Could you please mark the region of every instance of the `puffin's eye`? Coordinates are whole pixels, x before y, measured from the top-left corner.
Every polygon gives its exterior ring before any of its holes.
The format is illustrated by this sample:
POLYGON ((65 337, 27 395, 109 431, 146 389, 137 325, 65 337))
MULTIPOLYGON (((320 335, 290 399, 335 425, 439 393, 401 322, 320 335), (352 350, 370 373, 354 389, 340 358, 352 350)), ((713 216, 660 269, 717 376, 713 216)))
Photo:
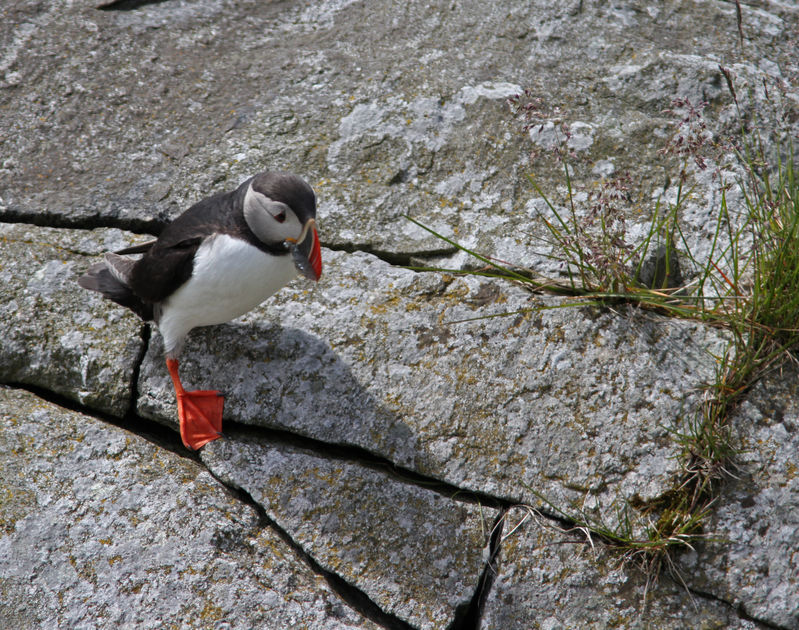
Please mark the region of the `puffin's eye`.
POLYGON ((274 219, 280 223, 284 222, 286 218, 286 214, 284 210, 278 214, 274 215, 274 219))

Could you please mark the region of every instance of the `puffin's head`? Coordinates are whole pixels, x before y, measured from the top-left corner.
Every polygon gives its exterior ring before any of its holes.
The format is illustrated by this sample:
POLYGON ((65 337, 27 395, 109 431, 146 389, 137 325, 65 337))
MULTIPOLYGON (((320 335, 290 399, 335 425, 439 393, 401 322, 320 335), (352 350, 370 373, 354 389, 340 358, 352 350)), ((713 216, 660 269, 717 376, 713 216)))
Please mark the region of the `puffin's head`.
POLYGON ((272 245, 282 245, 291 252, 298 270, 305 276, 312 280, 317 281, 321 275, 322 269, 321 253, 315 220, 316 216, 316 197, 311 187, 301 178, 291 173, 279 172, 263 172, 252 178, 245 193, 243 210, 245 221, 254 234, 263 242, 272 245))

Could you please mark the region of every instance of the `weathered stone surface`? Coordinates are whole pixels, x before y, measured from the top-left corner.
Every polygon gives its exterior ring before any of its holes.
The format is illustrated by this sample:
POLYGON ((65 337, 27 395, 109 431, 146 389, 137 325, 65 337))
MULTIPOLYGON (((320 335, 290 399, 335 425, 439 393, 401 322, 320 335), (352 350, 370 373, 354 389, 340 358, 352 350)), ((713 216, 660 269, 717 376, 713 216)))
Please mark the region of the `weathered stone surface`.
POLYGON ((701 546, 696 554, 686 555, 679 564, 689 586, 711 593, 740 607, 749 615, 783 628, 799 629, 799 471, 795 457, 799 450, 799 384, 797 370, 792 366, 768 377, 754 389, 732 419, 734 431, 741 440, 741 451, 736 457, 735 477, 726 481, 706 530, 725 542, 701 546))
MULTIPOLYGON (((652 498, 667 488, 678 448, 666 429, 679 425, 701 383, 713 377, 714 361, 708 351, 721 350, 719 334, 695 324, 568 307, 556 299, 540 299, 507 283, 414 272, 393 267, 366 254, 325 253, 326 273, 316 287, 298 281, 255 311, 232 324, 197 331, 189 336, 181 369, 190 387, 223 389, 228 395, 225 417, 242 422, 285 429, 327 441, 361 446, 405 466, 463 487, 515 499, 536 501, 532 488, 564 508, 597 500, 607 508, 618 496, 652 498), (449 322, 521 310, 532 312, 455 324, 449 322)), ((159 342, 150 345, 140 375, 140 414, 174 424, 177 410, 159 342)))
POLYGON ((0 382, 16 382, 42 387, 97 409, 120 416, 129 408, 134 368, 144 347, 141 335, 141 324, 136 317, 82 289, 76 283, 77 277, 106 250, 118 249, 136 238, 117 230, 88 231, 50 229, 0 223, 2 258, 0 262, 0 284, 4 289, 0 304, 0 325, 4 331, 0 351, 0 382))
POLYGON ((85 416, 62 409, 26 393, 0 388, 0 543, 0 627, 21 630, 40 628, 277 628, 298 627, 335 629, 376 627, 342 603, 318 576, 314 575, 272 531, 262 525, 254 509, 239 502, 197 464, 160 449, 138 437, 85 416))
POLYGON ((483 551, 488 542, 488 536, 497 514, 493 509, 458 502, 354 462, 330 460, 295 448, 263 445, 252 440, 217 440, 202 450, 201 457, 211 470, 232 485, 243 488, 263 507, 271 518, 324 567, 359 588, 382 608, 418 628, 448 628, 458 606, 467 605, 476 589, 484 564, 483 551))
MULTIPOLYGON (((548 212, 525 176, 530 172, 558 205, 567 195, 562 167, 549 153, 566 125, 578 216, 584 216, 594 181, 627 172, 633 182, 627 214, 630 240, 640 240, 657 196, 674 201, 679 169, 677 159, 659 154, 674 124, 664 112, 675 96, 706 102, 713 142, 738 123, 720 63, 731 70, 743 110, 775 125, 772 135, 797 136, 797 7, 787 2, 743 3, 740 35, 734 2, 542 1, 406 3, 393 0, 270 3, 253 0, 169 0, 122 12, 98 11, 96 0, 4 1, 0 12, 0 218, 52 226, 113 226, 153 232, 191 203, 265 168, 290 169, 305 175, 319 192, 321 237, 333 248, 364 249, 398 262, 444 248, 443 244, 402 217, 407 213, 469 247, 556 275, 564 266, 547 259, 539 214, 548 212), (526 87, 539 102, 542 121, 525 137, 503 101, 526 87)), ((533 488, 564 508, 585 497, 605 508, 620 495, 657 497, 677 465, 667 427, 690 407, 696 386, 711 378, 719 336, 694 325, 569 308, 452 325, 451 320, 564 302, 531 298, 507 284, 402 272, 366 256, 326 253, 326 274, 318 288, 298 283, 250 317, 191 335, 183 368, 191 385, 221 387, 229 393, 227 417, 368 449, 417 471, 499 496, 534 501, 533 488)), ((102 251, 131 242, 130 234, 50 232, 4 226, 2 281, 12 289, 0 305, 5 334, 0 345, 0 381, 37 385, 118 416, 127 410, 141 330, 135 317, 78 289, 73 277, 102 251)), ((771 416, 760 401, 740 413, 755 418, 741 480, 728 486, 712 526, 735 541, 730 548, 706 547, 688 565, 696 586, 777 624, 795 625, 795 602, 783 589, 796 584, 794 487, 791 483, 792 410, 771 416)), ((713 240, 720 195, 711 171, 728 157, 723 150, 704 173, 688 164, 695 197, 680 216, 695 258, 703 258, 713 240)), ((174 423, 174 403, 156 337, 143 366, 138 410, 163 422, 174 423)), ((653 622, 691 627, 726 618, 713 605, 693 619, 687 596, 681 610, 653 622)), ((612 609, 617 590, 569 597, 569 601, 612 609)), ((496 597, 537 598, 501 576, 496 597)), ((460 253, 440 261, 454 267, 474 262, 460 253)), ((733 188, 726 197, 733 217, 741 206, 733 188)), ((52 514, 55 535, 73 525, 52 514)), ((327 602, 312 585, 297 591, 327 602)), ((8 513, 19 519, 19 502, 8 513)))
POLYGON ((734 609, 723 603, 688 593, 684 587, 663 576, 656 582, 650 583, 634 561, 626 564, 599 544, 593 550, 582 542, 528 515, 526 510, 515 508, 509 512, 505 526, 506 533, 497 567, 496 578, 487 600, 481 629, 486 630, 554 630, 562 628, 596 628, 680 630, 687 628, 753 630, 759 626, 738 616, 734 609), (519 529, 509 532, 521 522, 519 529))

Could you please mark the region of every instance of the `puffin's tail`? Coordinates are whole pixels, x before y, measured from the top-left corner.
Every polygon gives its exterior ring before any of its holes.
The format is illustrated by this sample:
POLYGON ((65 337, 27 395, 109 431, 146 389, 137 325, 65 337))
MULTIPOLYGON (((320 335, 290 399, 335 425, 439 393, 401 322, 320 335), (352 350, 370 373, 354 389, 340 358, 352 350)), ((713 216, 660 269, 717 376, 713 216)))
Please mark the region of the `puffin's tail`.
POLYGON ((101 293, 104 297, 130 309, 146 321, 153 319, 153 305, 145 302, 135 294, 128 284, 128 280, 132 268, 136 261, 113 253, 106 253, 104 261, 93 265, 88 269, 87 273, 78 279, 78 284, 83 288, 101 293))

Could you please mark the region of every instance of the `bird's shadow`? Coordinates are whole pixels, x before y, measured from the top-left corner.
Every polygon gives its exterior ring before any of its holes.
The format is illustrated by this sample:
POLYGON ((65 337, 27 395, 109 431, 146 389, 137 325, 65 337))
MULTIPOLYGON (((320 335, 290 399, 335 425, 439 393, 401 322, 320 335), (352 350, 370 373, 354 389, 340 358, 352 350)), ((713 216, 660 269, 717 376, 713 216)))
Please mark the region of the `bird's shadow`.
MULTIPOLYGON (((261 321, 244 323, 237 322, 195 329, 188 336, 180 361, 180 374, 186 389, 219 389, 226 397, 223 421, 231 421, 247 425, 281 430, 333 444, 355 446, 384 457, 396 464, 414 469, 425 468, 425 456, 420 452, 418 437, 400 417, 375 398, 355 376, 347 363, 322 339, 302 330, 261 321)), ((177 423, 177 409, 172 385, 164 365, 163 344, 159 333, 154 332, 139 373, 137 411, 143 416, 172 425, 177 423)))

